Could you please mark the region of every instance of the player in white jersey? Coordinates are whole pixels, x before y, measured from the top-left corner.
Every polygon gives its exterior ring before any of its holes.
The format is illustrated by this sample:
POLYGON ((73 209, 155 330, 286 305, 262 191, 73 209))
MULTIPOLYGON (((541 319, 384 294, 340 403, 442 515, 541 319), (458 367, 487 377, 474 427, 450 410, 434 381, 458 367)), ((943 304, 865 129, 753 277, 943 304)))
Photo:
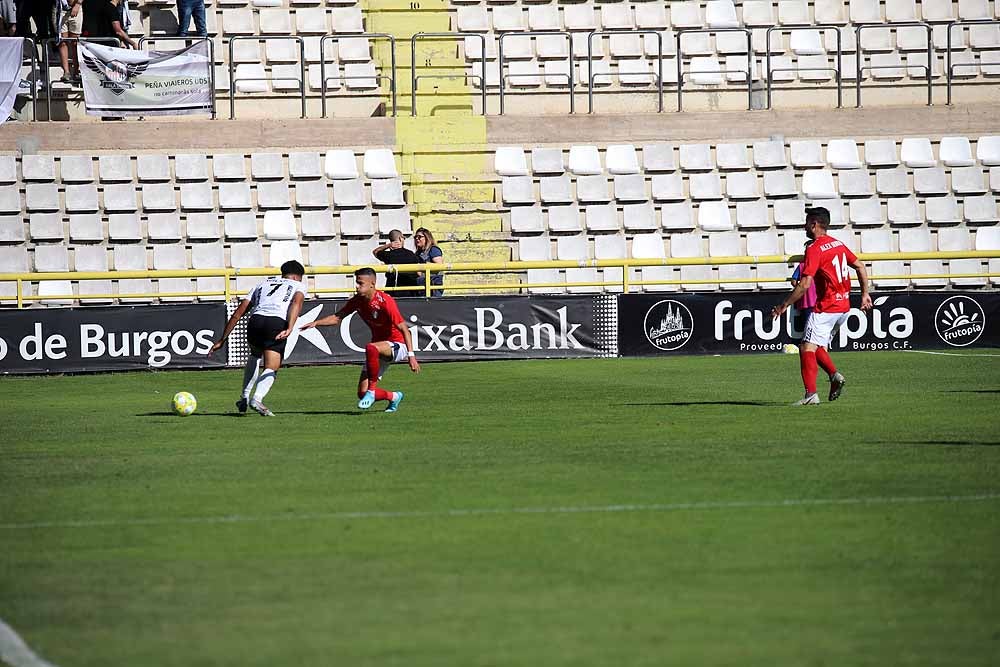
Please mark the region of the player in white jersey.
POLYGON ((251 351, 244 370, 243 390, 242 397, 235 403, 239 413, 245 413, 248 406, 263 416, 274 416, 273 412, 261 403, 273 385, 282 362, 286 340, 294 328, 307 292, 303 283, 304 269, 301 263, 293 260, 281 265, 281 277, 268 277, 246 295, 227 323, 220 339, 214 343, 208 354, 212 354, 221 348, 239 320, 249 311, 250 317, 247 327, 247 337, 251 351), (259 373, 261 357, 265 370, 259 373))

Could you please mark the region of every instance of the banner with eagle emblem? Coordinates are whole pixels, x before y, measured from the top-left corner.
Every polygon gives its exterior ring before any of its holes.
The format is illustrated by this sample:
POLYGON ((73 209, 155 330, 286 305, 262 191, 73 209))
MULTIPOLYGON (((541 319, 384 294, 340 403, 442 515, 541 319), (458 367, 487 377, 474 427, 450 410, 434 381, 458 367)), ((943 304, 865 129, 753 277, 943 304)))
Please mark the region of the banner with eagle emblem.
POLYGON ((212 112, 213 98, 213 73, 207 41, 203 40, 179 51, 140 51, 112 47, 81 41, 79 45, 86 112, 91 115, 114 116, 176 115, 212 112))

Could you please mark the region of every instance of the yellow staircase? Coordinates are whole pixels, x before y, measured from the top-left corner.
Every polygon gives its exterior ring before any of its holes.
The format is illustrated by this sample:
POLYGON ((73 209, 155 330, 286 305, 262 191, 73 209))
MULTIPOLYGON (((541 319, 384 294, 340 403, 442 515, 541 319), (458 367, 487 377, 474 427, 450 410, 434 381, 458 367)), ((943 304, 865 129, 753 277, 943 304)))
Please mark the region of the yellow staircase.
MULTIPOLYGON (((408 182, 409 201, 414 227, 427 227, 436 237, 447 262, 500 261, 510 260, 510 247, 502 238, 501 218, 496 209, 494 186, 486 174, 491 169, 486 152, 487 137, 485 117, 481 115, 478 95, 465 79, 466 65, 460 54, 460 39, 420 39, 416 40, 417 116, 412 115, 411 37, 417 33, 447 33, 451 30, 448 0, 366 0, 367 31, 391 34, 396 38, 396 58, 398 115, 396 121, 397 152, 401 157, 400 171, 408 182)), ((383 71, 390 71, 390 48, 387 39, 375 42, 375 59, 383 71)), ((453 276, 453 282, 488 284, 511 281, 509 276, 453 276)))

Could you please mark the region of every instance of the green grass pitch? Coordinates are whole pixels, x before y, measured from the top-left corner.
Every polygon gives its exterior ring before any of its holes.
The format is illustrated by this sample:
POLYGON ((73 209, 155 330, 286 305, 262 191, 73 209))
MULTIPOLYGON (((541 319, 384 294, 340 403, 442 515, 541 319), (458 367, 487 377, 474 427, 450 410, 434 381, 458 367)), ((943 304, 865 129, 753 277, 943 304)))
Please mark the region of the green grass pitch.
POLYGON ((233 416, 241 372, 176 372, 0 379, 2 462, 0 466, 0 616, 41 656, 60 667, 355 666, 873 665, 1000 665, 1000 357, 890 353, 834 354, 849 382, 840 402, 801 409, 787 405, 801 396, 797 357, 787 355, 427 364, 419 376, 397 365, 381 384, 407 393, 398 414, 356 410, 356 366, 283 369, 267 403, 279 417, 233 416), (200 409, 188 419, 168 414, 169 398, 180 389, 196 394, 200 409))

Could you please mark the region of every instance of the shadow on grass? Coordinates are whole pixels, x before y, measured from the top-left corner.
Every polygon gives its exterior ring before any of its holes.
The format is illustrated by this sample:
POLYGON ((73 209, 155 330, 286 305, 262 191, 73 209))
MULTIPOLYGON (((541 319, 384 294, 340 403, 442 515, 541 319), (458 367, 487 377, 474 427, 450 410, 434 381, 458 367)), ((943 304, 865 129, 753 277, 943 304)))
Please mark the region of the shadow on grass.
MULTIPOLYGON (((279 416, 282 415, 329 415, 352 416, 363 416, 367 413, 365 412, 357 410, 350 411, 352 410, 317 410, 315 411, 283 411, 279 413, 275 413, 279 416)), ((383 411, 381 410, 367 411, 369 412, 366 414, 379 413, 383 411)))
POLYGON ((913 440, 891 441, 876 441, 872 444, 887 445, 915 445, 920 446, 924 445, 939 446, 972 446, 976 447, 980 446, 985 447, 1000 446, 1000 441, 949 440, 936 439, 938 440, 913 440))
MULTIPOLYGON (((275 416, 290 415, 327 415, 360 416, 365 413, 357 411, 350 411, 318 410, 316 411, 282 411, 275 416)), ((244 414, 234 412, 222 413, 201 413, 197 412, 187 417, 190 418, 251 418, 258 416, 249 412, 244 414)), ((173 412, 166 411, 160 412, 139 413, 133 416, 140 417, 177 417, 173 412)))
MULTIPOLYGON (((187 417, 189 418, 212 417, 240 417, 245 416, 238 413, 196 413, 187 417)), ((138 413, 133 416, 140 417, 178 417, 175 413, 168 411, 158 412, 138 413)))
POLYGON ((677 407, 705 405, 744 406, 762 406, 766 407, 783 406, 787 404, 783 403, 756 401, 679 401, 677 402, 660 402, 638 403, 627 403, 623 406, 630 407, 646 407, 669 406, 677 407))
POLYGON ((1000 389, 966 389, 964 390, 947 390, 940 392, 943 393, 973 394, 1000 394, 1000 389))

